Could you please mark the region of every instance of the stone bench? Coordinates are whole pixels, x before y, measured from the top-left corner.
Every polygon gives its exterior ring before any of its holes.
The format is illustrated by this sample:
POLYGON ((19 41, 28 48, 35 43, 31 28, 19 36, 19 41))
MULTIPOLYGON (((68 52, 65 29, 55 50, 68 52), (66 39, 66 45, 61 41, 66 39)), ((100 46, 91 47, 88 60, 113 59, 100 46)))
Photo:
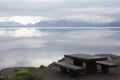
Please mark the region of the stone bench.
POLYGON ((96 63, 101 66, 102 73, 109 73, 109 68, 117 67, 118 65, 114 63, 110 62, 102 61, 97 61, 96 63))
POLYGON ((78 73, 83 72, 84 74, 85 68, 71 64, 70 64, 63 62, 54 62, 54 64, 58 65, 60 67, 61 73, 65 74, 70 73, 72 77, 73 76, 76 76, 78 73))

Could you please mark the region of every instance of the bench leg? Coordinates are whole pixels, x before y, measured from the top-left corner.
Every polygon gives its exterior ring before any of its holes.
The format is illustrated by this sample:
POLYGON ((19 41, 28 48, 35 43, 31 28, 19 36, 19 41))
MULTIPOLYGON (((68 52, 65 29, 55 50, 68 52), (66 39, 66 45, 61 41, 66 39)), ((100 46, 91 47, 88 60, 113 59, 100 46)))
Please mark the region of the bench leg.
POLYGON ((75 71, 70 70, 70 77, 76 77, 77 76, 77 72, 75 71))
POLYGON ((109 69, 108 66, 101 65, 102 73, 109 73, 109 69))
POLYGON ((79 66, 83 67, 83 62, 79 60, 73 60, 73 64, 79 66))
POLYGON ((67 69, 63 67, 60 67, 61 73, 63 74, 67 74, 67 69))
POLYGON ((77 75, 76 71, 71 70, 70 69, 68 73, 68 70, 66 68, 62 67, 60 67, 61 73, 64 74, 69 74, 71 78, 72 77, 76 77, 77 75))
POLYGON ((97 71, 97 67, 96 62, 86 62, 86 74, 95 74, 97 71))

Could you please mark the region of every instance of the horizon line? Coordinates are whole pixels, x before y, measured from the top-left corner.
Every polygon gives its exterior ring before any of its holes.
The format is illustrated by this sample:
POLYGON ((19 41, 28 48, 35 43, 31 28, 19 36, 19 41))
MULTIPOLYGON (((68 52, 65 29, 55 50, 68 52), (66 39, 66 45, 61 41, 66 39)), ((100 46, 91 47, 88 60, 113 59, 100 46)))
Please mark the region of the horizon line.
POLYGON ((120 27, 42 27, 34 26, 36 27, 32 26, 0 26, 0 29, 7 28, 5 29, 10 29, 10 28, 14 29, 23 28, 33 28, 46 29, 82 29, 80 28, 84 29, 88 28, 86 29, 97 28, 95 29, 99 28, 98 29, 111 28, 111 29, 116 28, 120 28, 120 27))

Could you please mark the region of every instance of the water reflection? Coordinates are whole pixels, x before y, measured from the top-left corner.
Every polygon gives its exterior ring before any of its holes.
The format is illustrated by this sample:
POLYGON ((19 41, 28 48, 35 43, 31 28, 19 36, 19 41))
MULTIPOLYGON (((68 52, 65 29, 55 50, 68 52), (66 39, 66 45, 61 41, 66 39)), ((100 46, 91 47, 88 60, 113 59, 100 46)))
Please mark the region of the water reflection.
POLYGON ((47 65, 52 62, 57 60, 63 57, 64 54, 75 53, 80 53, 78 52, 91 54, 104 53, 110 53, 119 54, 120 50, 120 38, 119 33, 120 35, 119 27, 117 28, 38 28, 34 27, 28 28, 21 28, 15 27, 17 28, 0 28, 0 66, 1 68, 5 67, 22 66, 39 66, 42 64, 47 65))

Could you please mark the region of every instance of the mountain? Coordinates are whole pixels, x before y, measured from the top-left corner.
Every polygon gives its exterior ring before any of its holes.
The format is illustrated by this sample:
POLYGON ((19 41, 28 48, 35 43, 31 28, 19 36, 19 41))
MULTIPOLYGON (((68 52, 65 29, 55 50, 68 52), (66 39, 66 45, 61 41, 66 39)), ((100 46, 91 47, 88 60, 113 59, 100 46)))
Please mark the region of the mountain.
POLYGON ((22 24, 11 21, 12 22, 0 22, 0 26, 24 26, 22 24))
POLYGON ((113 27, 118 26, 119 27, 120 26, 120 22, 110 22, 112 23, 107 23, 103 25, 106 26, 112 27, 113 25, 113 27))
POLYGON ((114 26, 112 27, 116 26, 120 26, 120 22, 116 22, 104 23, 90 23, 88 22, 76 21, 77 22, 73 21, 61 20, 54 21, 56 20, 51 20, 53 21, 41 21, 35 24, 31 25, 28 26, 32 26, 43 27, 97 27, 95 26, 102 27, 111 27, 114 26))
POLYGON ((21 26, 32 27, 36 26, 39 27, 116 27, 120 26, 120 22, 116 22, 104 23, 94 23, 79 21, 75 21, 61 20, 53 20, 49 21, 41 21, 37 23, 33 24, 24 25, 16 22, 10 21, 12 22, 0 22, 0 26, 2 27, 3 26, 9 27, 10 26, 14 26, 12 27, 16 26, 20 26, 23 27, 21 26))
POLYGON ((43 26, 48 27, 72 27, 77 26, 75 27, 84 26, 93 26, 93 24, 84 22, 79 22, 69 21, 63 20, 59 20, 57 21, 42 21, 35 24, 32 26, 45 27, 43 26))

